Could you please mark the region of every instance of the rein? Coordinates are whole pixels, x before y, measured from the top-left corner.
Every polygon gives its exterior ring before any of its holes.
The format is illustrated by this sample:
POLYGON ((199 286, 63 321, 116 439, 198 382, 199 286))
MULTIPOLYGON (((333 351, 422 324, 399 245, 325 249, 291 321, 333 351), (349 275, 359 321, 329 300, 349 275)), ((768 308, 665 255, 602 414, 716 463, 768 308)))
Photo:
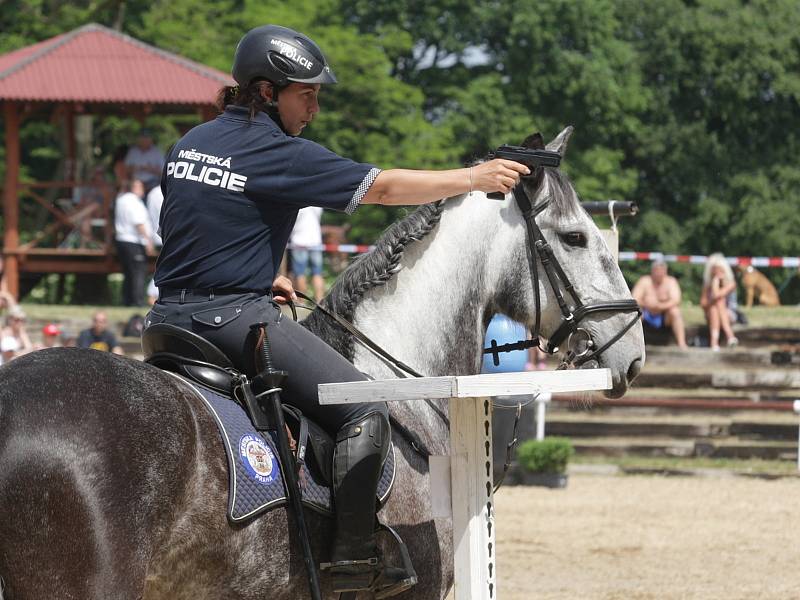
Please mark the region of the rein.
MULTIPOLYGON (((316 301, 302 292, 296 291, 297 295, 318 310, 338 323, 356 339, 390 365, 414 377, 422 377, 424 376, 390 354, 344 318, 316 302, 316 301)), ((390 414, 390 420, 393 426, 422 458, 427 459, 433 455, 416 433, 412 431, 390 414)), ((506 458, 501 476, 497 484, 492 488, 496 492, 504 481, 513 459, 513 451, 517 442, 517 431, 523 405, 521 402, 516 408, 516 414, 512 434, 512 440, 507 444, 506 453, 506 458)), ((430 399, 424 399, 430 408, 441 420, 448 429, 450 424, 449 417, 442 412, 430 399)), ((294 303, 288 302, 296 322, 297 315, 294 303)), ((492 404, 501 408, 508 408, 500 405, 492 404)))
MULTIPOLYGON (((391 366, 414 377, 424 377, 401 361, 395 358, 348 321, 339 315, 316 302, 316 301, 302 292, 296 291, 296 295, 308 302, 311 306, 334 320, 366 347, 372 351, 391 366)), ((407 427, 390 414, 390 420, 392 425, 419 455, 426 460, 433 454, 425 445, 416 433, 407 427)), ((517 442, 517 431, 522 409, 528 403, 519 403, 516 407, 516 413, 511 439, 506 448, 506 457, 501 476, 492 489, 496 492, 503 483, 513 461, 513 452, 517 442)), ((442 412, 429 398, 424 400, 449 430, 449 417, 442 412)), ((295 321, 298 320, 295 305, 290 300, 289 304, 295 321)), ((500 408, 510 408, 505 406, 499 405, 493 402, 493 406, 500 408)))
MULTIPOLYGON (((419 378, 424 376, 412 368, 390 354, 344 318, 320 304, 302 292, 295 291, 297 296, 310 303, 313 308, 318 310, 332 319, 366 347, 397 369, 404 372, 409 375, 419 378)), ((290 304, 295 322, 297 319, 297 315, 293 304, 290 304)))
MULTIPOLYGON (((295 290, 295 294, 310 304, 312 308, 316 309, 332 319, 354 337, 359 342, 389 365, 407 376, 419 378, 425 377, 412 368, 390 354, 344 318, 320 304, 304 293, 295 290)), ((414 450, 424 458, 428 458, 433 454, 425 445, 416 434, 390 415, 392 424, 410 444, 414 450)), ((449 418, 429 399, 424 400, 449 430, 449 418)), ((294 304, 289 302, 295 320, 297 320, 297 315, 294 304)))

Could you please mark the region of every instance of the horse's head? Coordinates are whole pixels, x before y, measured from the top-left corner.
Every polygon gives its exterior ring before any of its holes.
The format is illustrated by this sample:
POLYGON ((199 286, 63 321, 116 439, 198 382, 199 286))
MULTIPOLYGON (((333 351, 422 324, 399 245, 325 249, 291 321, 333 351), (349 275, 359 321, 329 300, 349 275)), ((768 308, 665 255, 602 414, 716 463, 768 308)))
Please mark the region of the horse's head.
MULTIPOLYGON (((600 231, 580 205, 577 194, 568 178, 556 168, 538 168, 522 181, 531 209, 526 216, 525 197, 506 203, 501 212, 508 227, 503 242, 517 248, 504 270, 499 310, 535 329, 539 320, 541 337, 548 339, 548 349, 571 353, 571 362, 584 367, 599 366, 612 370, 613 388, 605 393, 609 397, 621 397, 644 365, 644 339, 637 308, 619 268, 600 231), (538 307, 535 280, 539 298, 538 307)), ((573 127, 567 127, 546 147, 564 156, 573 127)), ((537 133, 524 140, 525 147, 541 149, 545 148, 541 135, 537 133)))

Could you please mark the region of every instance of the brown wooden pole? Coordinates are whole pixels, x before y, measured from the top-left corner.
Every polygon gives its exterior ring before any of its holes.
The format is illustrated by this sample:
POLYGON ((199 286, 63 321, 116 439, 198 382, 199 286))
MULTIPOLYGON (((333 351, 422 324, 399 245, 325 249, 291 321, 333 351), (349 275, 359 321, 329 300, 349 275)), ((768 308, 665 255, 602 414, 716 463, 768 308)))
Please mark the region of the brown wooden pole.
POLYGON ((3 246, 4 262, 4 276, 9 292, 18 300, 19 290, 19 260, 17 252, 19 244, 19 209, 18 188, 20 161, 19 126, 20 122, 18 106, 13 102, 7 101, 2 104, 5 128, 5 142, 6 164, 3 199, 4 231, 3 246))
POLYGON ((64 180, 69 181, 80 180, 82 179, 77 172, 76 151, 75 126, 75 113, 73 104, 66 104, 64 113, 66 153, 67 157, 65 167, 64 180))

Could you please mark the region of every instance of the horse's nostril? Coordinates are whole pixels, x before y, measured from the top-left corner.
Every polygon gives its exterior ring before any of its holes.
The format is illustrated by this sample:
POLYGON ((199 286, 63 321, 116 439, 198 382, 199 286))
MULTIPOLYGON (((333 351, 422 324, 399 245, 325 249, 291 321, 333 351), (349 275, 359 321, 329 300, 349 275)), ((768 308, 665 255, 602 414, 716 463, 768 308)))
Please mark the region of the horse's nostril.
POLYGON ((637 377, 641 370, 642 363, 641 359, 635 359, 631 364, 627 372, 627 380, 629 384, 637 377))

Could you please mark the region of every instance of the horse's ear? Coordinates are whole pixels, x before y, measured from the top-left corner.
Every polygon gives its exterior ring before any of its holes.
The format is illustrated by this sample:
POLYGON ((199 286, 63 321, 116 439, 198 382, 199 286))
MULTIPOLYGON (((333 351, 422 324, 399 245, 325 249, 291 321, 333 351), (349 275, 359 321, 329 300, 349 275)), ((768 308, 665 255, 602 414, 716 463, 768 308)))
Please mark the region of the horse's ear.
POLYGON ((555 151, 563 157, 565 154, 568 144, 568 142, 574 130, 574 126, 567 126, 557 137, 546 146, 547 150, 555 151))
POLYGON ((527 137, 523 142, 522 145, 524 148, 533 149, 544 149, 545 147, 542 135, 538 132, 536 132, 527 137))

